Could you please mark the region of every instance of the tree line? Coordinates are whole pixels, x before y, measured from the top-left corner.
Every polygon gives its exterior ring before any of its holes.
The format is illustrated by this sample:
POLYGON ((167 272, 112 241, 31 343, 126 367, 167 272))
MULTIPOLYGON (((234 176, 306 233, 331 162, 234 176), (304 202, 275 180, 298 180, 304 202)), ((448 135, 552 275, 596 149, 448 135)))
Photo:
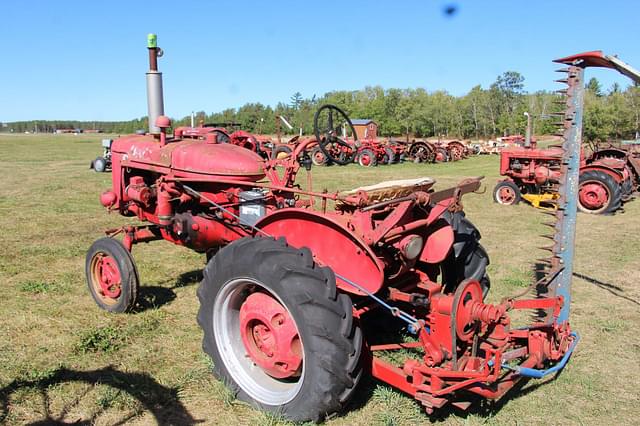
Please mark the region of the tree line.
MULTIPOLYGON (((525 110, 534 117, 534 134, 550 134, 556 132, 558 119, 552 115, 562 108, 560 95, 550 91, 524 92, 524 78, 519 72, 509 71, 497 77, 496 81, 486 89, 478 85, 462 96, 454 96, 443 90, 429 91, 423 88, 410 89, 384 88, 376 86, 353 91, 333 91, 318 97, 304 98, 300 92, 293 94, 289 102, 280 102, 274 107, 257 103, 248 103, 238 108, 229 108, 209 115, 202 110, 196 114, 196 123, 240 123, 243 130, 260 134, 275 134, 277 127, 277 116, 284 116, 295 128, 292 132, 282 126, 283 133, 296 133, 300 127, 304 134, 312 134, 314 111, 324 103, 334 104, 344 109, 351 118, 367 118, 377 122, 381 136, 401 136, 407 134, 418 137, 432 137, 485 139, 512 134, 523 134, 526 126, 525 110)), ((606 92, 597 79, 593 78, 588 82, 585 104, 584 136, 588 141, 636 138, 640 130, 640 88, 636 86, 622 88, 616 83, 606 92)), ((33 131, 53 131, 60 128, 100 129, 105 132, 124 134, 147 128, 147 117, 122 122, 30 121, 7 123, 0 130, 5 131, 12 129, 16 132, 33 131)), ((189 126, 192 118, 189 116, 174 120, 174 126, 189 126)))

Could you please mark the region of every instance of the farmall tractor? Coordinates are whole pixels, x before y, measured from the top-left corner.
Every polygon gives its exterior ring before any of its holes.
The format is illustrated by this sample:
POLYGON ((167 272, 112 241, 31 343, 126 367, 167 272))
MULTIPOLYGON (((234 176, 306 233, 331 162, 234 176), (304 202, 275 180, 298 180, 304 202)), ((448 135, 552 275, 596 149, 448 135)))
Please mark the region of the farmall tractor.
MULTIPOLYGON (((560 197, 558 189, 563 175, 563 149, 561 145, 555 145, 540 149, 531 137, 531 117, 526 113, 528 117, 527 133, 523 145, 502 149, 500 153, 500 174, 507 177, 495 186, 493 193, 494 202, 504 205, 515 205, 523 199, 538 208, 553 210, 558 208, 560 197)), ((578 209, 582 212, 592 214, 610 214, 621 208, 622 204, 630 199, 634 190, 634 168, 627 155, 613 150, 602 150, 586 157, 581 150, 578 198, 578 209)), ((640 82, 640 73, 618 59, 593 51, 589 59, 597 66, 604 66, 617 69, 637 82, 640 82)), ((562 111, 559 116, 564 117, 562 111)))
MULTIPOLYGON (((483 301, 490 284, 486 269, 490 259, 479 242, 480 234, 462 211, 461 197, 480 188, 480 178, 470 178, 451 188, 434 191, 431 178, 386 182, 337 193, 319 193, 295 185, 295 176, 301 166, 310 167, 303 142, 285 160, 267 159, 237 145, 220 143, 215 132, 192 138, 186 130, 169 135, 170 121, 163 114, 161 74, 157 70, 157 44, 153 35, 148 44, 150 67, 147 77, 150 126, 148 134, 121 137, 112 143, 112 187, 99 197, 106 209, 139 219, 143 223, 113 230, 90 246, 85 262, 88 287, 98 306, 110 312, 127 312, 134 307, 140 279, 131 252, 134 244, 162 239, 209 255, 198 293, 200 304, 198 320, 203 332, 203 349, 214 362, 214 372, 239 398, 261 409, 276 412, 294 421, 321 420, 343 409, 358 390, 358 383, 366 373, 413 396, 430 413, 448 404, 464 409, 479 398, 497 400, 523 379, 544 377, 563 368, 579 340, 569 325, 570 290, 575 229, 584 67, 594 65, 590 55, 561 59, 567 65, 567 100, 558 217, 545 276, 526 291, 493 305, 483 301), (516 325, 510 317, 513 310, 529 310, 537 314, 532 324, 516 325), (396 333, 386 334, 383 327, 391 327, 396 333), (403 331, 415 337, 408 342, 403 331)), ((321 147, 330 155, 334 146, 351 146, 337 135, 348 118, 334 106, 323 106, 314 119, 321 147)))

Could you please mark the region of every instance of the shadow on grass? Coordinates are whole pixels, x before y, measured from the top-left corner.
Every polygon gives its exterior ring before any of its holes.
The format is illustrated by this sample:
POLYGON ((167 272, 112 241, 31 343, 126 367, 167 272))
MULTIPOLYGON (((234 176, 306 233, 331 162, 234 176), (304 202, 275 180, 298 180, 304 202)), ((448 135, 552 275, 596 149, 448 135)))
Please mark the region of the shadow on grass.
MULTIPOLYGON (((143 410, 151 414, 158 425, 168 425, 172 424, 191 425, 203 422, 193 418, 181 402, 178 395, 178 389, 162 385, 147 373, 123 372, 109 366, 101 369, 86 371, 79 371, 61 368, 52 371, 37 379, 17 379, 0 389, 0 423, 4 422, 10 413, 12 395, 21 393, 25 390, 35 390, 40 394, 43 405, 41 419, 30 422, 29 425, 64 425, 68 424, 83 425, 95 424, 99 417, 110 408, 109 404, 95 402, 95 395, 89 395, 93 387, 89 388, 65 403, 61 408, 56 409, 57 413, 52 413, 50 393, 58 386, 65 383, 82 383, 94 386, 100 385, 109 387, 127 395, 139 402, 143 410), (97 410, 91 414, 90 418, 82 419, 77 415, 79 404, 84 400, 89 400, 98 406, 97 410)), ((135 412, 123 414, 121 420, 110 424, 124 424, 139 416, 141 410, 132 410, 135 412)))
POLYGON ((169 287, 159 286, 141 286, 139 292, 138 301, 134 310, 136 313, 160 307, 168 304, 177 298, 174 289, 194 285, 202 280, 202 270, 194 270, 180 274, 175 281, 169 280, 164 283, 168 284, 173 282, 173 286, 169 287))
POLYGON ((615 296, 626 300, 630 302, 640 306, 640 302, 622 294, 625 291, 620 287, 609 283, 603 282, 597 279, 575 272, 574 271, 573 276, 581 279, 587 282, 607 291, 615 296))
POLYGON ((496 401, 491 401, 474 394, 469 395, 467 399, 471 404, 468 409, 462 410, 449 404, 436 411, 429 417, 432 422, 439 422, 447 420, 452 415, 466 419, 468 416, 473 415, 488 418, 492 418, 510 401, 525 396, 550 382, 554 381, 561 375, 563 370, 561 370, 549 379, 545 380, 539 380, 532 383, 530 379, 522 379, 517 383, 500 399, 496 401))

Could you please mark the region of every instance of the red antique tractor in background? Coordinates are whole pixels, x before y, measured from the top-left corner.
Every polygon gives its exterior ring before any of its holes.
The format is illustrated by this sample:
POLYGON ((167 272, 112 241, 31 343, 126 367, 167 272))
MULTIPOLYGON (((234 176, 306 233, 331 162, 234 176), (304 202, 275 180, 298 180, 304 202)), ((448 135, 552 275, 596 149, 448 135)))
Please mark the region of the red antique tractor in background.
MULTIPOLYGON (((495 305, 483 301, 490 284, 486 269, 490 259, 479 242, 480 234, 462 211, 461 197, 480 188, 480 178, 470 178, 453 187, 434 191, 432 178, 385 182, 336 193, 313 192, 310 179, 306 190, 294 183, 300 167, 311 168, 306 142, 299 142, 289 157, 265 159, 252 151, 219 140, 223 135, 214 128, 177 129, 170 135, 171 121, 163 115, 161 74, 157 70, 157 48, 155 36, 149 38, 150 69, 147 75, 150 133, 120 137, 112 143, 112 186, 99 197, 103 206, 124 216, 136 217, 143 223, 110 230, 90 247, 86 257, 87 285, 97 305, 110 312, 124 312, 134 309, 140 281, 131 250, 136 243, 164 240, 207 254, 208 262, 197 294, 200 302, 198 320, 203 332, 203 348, 213 361, 214 372, 237 397, 263 410, 274 411, 293 421, 321 420, 343 409, 355 393, 364 372, 413 396, 430 413, 448 404, 465 410, 477 397, 498 400, 523 379, 544 377, 563 368, 579 340, 568 324, 575 227, 579 142, 580 118, 583 69, 576 60, 569 61, 566 123, 560 175, 558 222, 545 277, 531 285, 529 298, 524 291, 495 305), (537 314, 533 324, 513 324, 510 311, 527 309, 537 314), (415 337, 407 341, 403 329, 415 337)), ((352 124, 341 109, 325 104, 313 118, 317 144, 330 159, 338 163, 354 158, 358 149, 340 137, 343 126, 352 124)))
MULTIPOLYGON (((507 177, 495 186, 493 194, 494 201, 503 205, 513 205, 524 199, 536 207, 555 211, 559 199, 558 186, 560 182, 563 151, 560 146, 551 146, 547 148, 537 148, 536 142, 532 139, 530 130, 531 122, 529 115, 525 113, 528 117, 527 134, 521 146, 503 148, 500 153, 500 174, 507 177)), ((610 214, 621 208, 622 204, 630 199, 634 190, 634 178, 633 171, 625 153, 612 150, 603 150, 586 157, 581 151, 578 202, 578 209, 583 212, 593 214, 610 214)))

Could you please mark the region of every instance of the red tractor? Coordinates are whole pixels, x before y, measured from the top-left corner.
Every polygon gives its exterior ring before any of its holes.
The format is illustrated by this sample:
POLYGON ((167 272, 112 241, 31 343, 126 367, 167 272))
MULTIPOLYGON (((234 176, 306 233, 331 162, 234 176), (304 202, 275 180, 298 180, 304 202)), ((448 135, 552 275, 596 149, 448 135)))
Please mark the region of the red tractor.
POLYGON ((372 167, 381 164, 385 165, 400 162, 404 151, 402 147, 396 144, 382 142, 376 139, 367 139, 360 141, 360 146, 355 160, 362 166, 367 167, 372 167))
MULTIPOLYGON (((157 48, 155 36, 149 38, 150 70, 147 74, 150 133, 120 137, 112 143, 112 186, 99 197, 104 208, 143 222, 111 230, 91 246, 85 259, 88 287, 98 306, 113 313, 133 310, 140 281, 131 250, 136 243, 164 240, 207 254, 208 261, 198 293, 200 307, 197 318, 203 332, 203 349, 213 359, 214 372, 238 397, 258 408, 278 413, 293 421, 321 420, 341 410, 352 399, 365 372, 413 396, 430 413, 448 404, 465 410, 476 397, 499 399, 523 379, 546 376, 562 369, 579 340, 568 323, 575 218, 574 169, 566 169, 560 191, 567 201, 556 228, 558 245, 553 247, 546 276, 529 288, 538 295, 523 299, 524 292, 493 305, 483 301, 490 284, 487 273, 488 255, 480 243, 480 234, 462 211, 461 197, 480 188, 480 178, 468 179, 451 188, 434 191, 431 178, 386 182, 337 193, 315 192, 294 184, 299 167, 312 167, 306 151, 309 142, 299 142, 289 157, 266 159, 237 145, 220 142, 221 132, 201 127, 196 134, 177 129, 170 135, 171 121, 163 115, 161 74, 157 71, 157 48), (538 313, 534 325, 512 326, 510 311, 523 309, 538 313), (415 337, 407 341, 403 329, 415 337), (396 353, 394 362, 384 354, 396 353)), ((340 163, 354 157, 357 149, 340 137, 343 123, 351 122, 340 109, 325 104, 313 118, 317 143, 330 160, 340 163)), ((570 165, 579 149, 574 136, 580 127, 578 122, 566 129, 564 159, 570 165)), ((582 68, 571 66, 571 85, 582 88, 582 68)))
MULTIPOLYGON (((556 210, 559 198, 558 190, 561 174, 562 149, 554 146, 544 149, 538 148, 529 135, 523 146, 503 148, 500 153, 500 174, 507 177, 495 186, 493 194, 495 202, 504 205, 513 205, 524 199, 537 208, 556 210)), ((593 214, 610 214, 619 209, 624 201, 630 200, 633 190, 633 176, 624 156, 620 158, 604 151, 595 153, 587 158, 581 154, 579 185, 578 209, 583 212, 593 214)))
POLYGON ((628 141, 634 143, 627 146, 623 144, 617 146, 611 143, 607 145, 596 144, 593 148, 590 158, 591 161, 606 161, 606 159, 616 159, 625 163, 629 173, 632 177, 631 181, 626 182, 626 187, 624 192, 629 193, 640 189, 640 156, 639 141, 628 141))

